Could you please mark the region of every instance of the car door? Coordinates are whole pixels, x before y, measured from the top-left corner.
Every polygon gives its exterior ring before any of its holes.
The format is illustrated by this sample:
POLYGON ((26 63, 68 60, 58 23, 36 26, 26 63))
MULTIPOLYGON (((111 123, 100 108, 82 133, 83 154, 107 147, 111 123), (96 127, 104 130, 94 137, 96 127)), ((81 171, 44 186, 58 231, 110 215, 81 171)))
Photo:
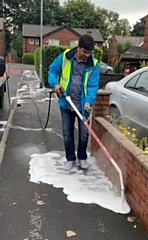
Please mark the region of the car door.
POLYGON ((148 71, 145 71, 135 76, 126 83, 119 92, 119 99, 122 112, 122 114, 125 116, 123 117, 130 119, 133 123, 137 124, 132 126, 134 127, 140 125, 143 127, 144 127, 148 128, 148 71))

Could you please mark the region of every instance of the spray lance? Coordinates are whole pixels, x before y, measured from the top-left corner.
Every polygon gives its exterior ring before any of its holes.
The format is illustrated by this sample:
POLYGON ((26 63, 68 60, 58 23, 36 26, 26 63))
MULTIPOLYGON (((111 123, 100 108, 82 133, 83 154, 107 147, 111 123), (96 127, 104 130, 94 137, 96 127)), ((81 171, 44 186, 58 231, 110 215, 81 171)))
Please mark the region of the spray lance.
MULTIPOLYGON (((108 151, 96 134, 88 123, 88 119, 86 115, 84 118, 72 101, 70 96, 68 96, 62 87, 60 89, 61 93, 60 95, 65 97, 66 99, 73 109, 77 114, 79 117, 83 122, 88 131, 95 140, 102 150, 108 159, 109 159, 116 170, 118 172, 120 181, 121 195, 123 201, 124 198, 124 186, 122 172, 118 165, 117 164, 108 151)), ((89 116, 89 114, 86 110, 86 114, 88 114, 89 116)))

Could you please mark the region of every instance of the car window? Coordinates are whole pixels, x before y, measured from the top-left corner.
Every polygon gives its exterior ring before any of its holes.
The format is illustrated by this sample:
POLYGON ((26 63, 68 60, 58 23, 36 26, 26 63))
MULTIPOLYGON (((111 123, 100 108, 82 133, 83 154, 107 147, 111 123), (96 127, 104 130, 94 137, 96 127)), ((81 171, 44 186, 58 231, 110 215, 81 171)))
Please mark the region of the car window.
POLYGON ((143 72, 140 76, 137 82, 135 87, 137 88, 135 89, 138 89, 143 92, 148 93, 148 72, 143 72))
POLYGON ((148 71, 146 71, 142 73, 137 75, 128 81, 125 86, 126 88, 131 89, 140 93, 148 95, 148 71))
POLYGON ((135 76, 131 79, 125 84, 125 87, 128 88, 134 89, 140 75, 141 74, 139 74, 135 76))

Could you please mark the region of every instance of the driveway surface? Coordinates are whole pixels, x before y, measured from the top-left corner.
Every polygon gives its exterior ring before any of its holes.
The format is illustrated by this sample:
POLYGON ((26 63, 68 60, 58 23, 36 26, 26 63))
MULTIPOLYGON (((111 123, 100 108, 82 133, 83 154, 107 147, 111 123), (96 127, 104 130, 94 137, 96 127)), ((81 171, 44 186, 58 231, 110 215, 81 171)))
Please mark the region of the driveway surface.
MULTIPOLYGON (((1 143, 4 150, 4 154, 1 163, 0 198, 0 240, 65 240, 69 238, 75 240, 148 240, 148 236, 136 220, 131 222, 126 219, 135 215, 131 212, 127 214, 120 214, 104 208, 96 204, 88 204, 68 201, 67 194, 63 194, 63 187, 53 187, 53 184, 34 181, 30 181, 31 176, 30 167, 31 158, 35 156, 36 161, 40 161, 39 173, 43 173, 44 169, 40 158, 48 153, 63 153, 64 151, 62 135, 60 115, 58 106, 55 99, 52 101, 49 121, 46 131, 40 127, 45 125, 47 117, 48 105, 48 91, 37 88, 37 80, 34 76, 18 75, 19 71, 16 75, 11 75, 10 80, 12 84, 10 87, 11 97, 15 97, 11 106, 11 112, 7 107, 1 111, 0 117, 4 120, 8 120, 5 131, 1 137, 1 143), (16 90, 18 87, 22 89, 16 94, 16 90)), ((21 69, 21 73, 25 69, 33 69, 22 65, 12 65, 11 69, 21 69)), ((59 166, 62 172, 63 165, 59 166)), ((63 176, 61 173, 61 181, 63 181, 63 176)), ((70 177, 73 177, 73 172, 70 177)), ((74 183, 70 182, 71 186, 74 183)), ((57 161, 57 168, 59 167, 57 161)), ((54 169, 50 171, 53 173, 54 169)))

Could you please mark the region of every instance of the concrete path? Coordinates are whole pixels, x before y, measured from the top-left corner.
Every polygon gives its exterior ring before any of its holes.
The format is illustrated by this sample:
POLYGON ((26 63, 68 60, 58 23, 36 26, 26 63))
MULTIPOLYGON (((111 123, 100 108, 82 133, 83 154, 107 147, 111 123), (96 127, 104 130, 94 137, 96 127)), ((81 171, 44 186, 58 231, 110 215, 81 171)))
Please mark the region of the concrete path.
MULTIPOLYGON (((41 167, 37 170, 40 177, 48 175, 48 171, 44 168, 42 158, 48 159, 52 175, 56 167, 61 170, 57 173, 61 175, 61 184, 62 186, 64 177, 63 170, 63 161, 61 165, 58 159, 55 160, 56 164, 53 166, 50 165, 51 158, 46 158, 48 154, 60 154, 62 162, 64 151, 60 115, 56 99, 52 100, 50 119, 46 130, 42 130, 41 125, 44 126, 47 118, 48 102, 48 92, 40 90, 37 86, 37 82, 35 78, 27 78, 25 74, 22 79, 20 77, 17 85, 21 90, 17 92, 16 97, 13 102, 5 132, 2 137, 1 150, 3 147, 3 153, 1 157, 1 171, 0 194, 0 240, 65 240, 69 238, 76 240, 148 240, 148 236, 137 222, 138 221, 130 222, 126 219, 135 215, 131 212, 127 214, 120 214, 104 208, 96 204, 92 204, 78 203, 78 199, 72 202, 67 199, 67 195, 63 193, 63 188, 57 187, 53 187, 53 184, 40 182, 37 183, 38 178, 31 181, 31 177, 36 170, 38 161, 41 167), (34 170, 30 170, 31 163, 35 158, 34 170)), ((78 172, 72 172, 69 179, 73 178, 78 172)), ((89 199, 90 191, 84 200, 89 199)), ((23 70, 25 66, 18 66, 18 68, 23 70)), ((56 176, 53 183, 56 186, 56 176)), ((73 183, 68 180, 72 187, 73 183)), ((81 195, 81 190, 77 196, 81 195)), ((99 190, 96 187, 96 192, 99 190)))

